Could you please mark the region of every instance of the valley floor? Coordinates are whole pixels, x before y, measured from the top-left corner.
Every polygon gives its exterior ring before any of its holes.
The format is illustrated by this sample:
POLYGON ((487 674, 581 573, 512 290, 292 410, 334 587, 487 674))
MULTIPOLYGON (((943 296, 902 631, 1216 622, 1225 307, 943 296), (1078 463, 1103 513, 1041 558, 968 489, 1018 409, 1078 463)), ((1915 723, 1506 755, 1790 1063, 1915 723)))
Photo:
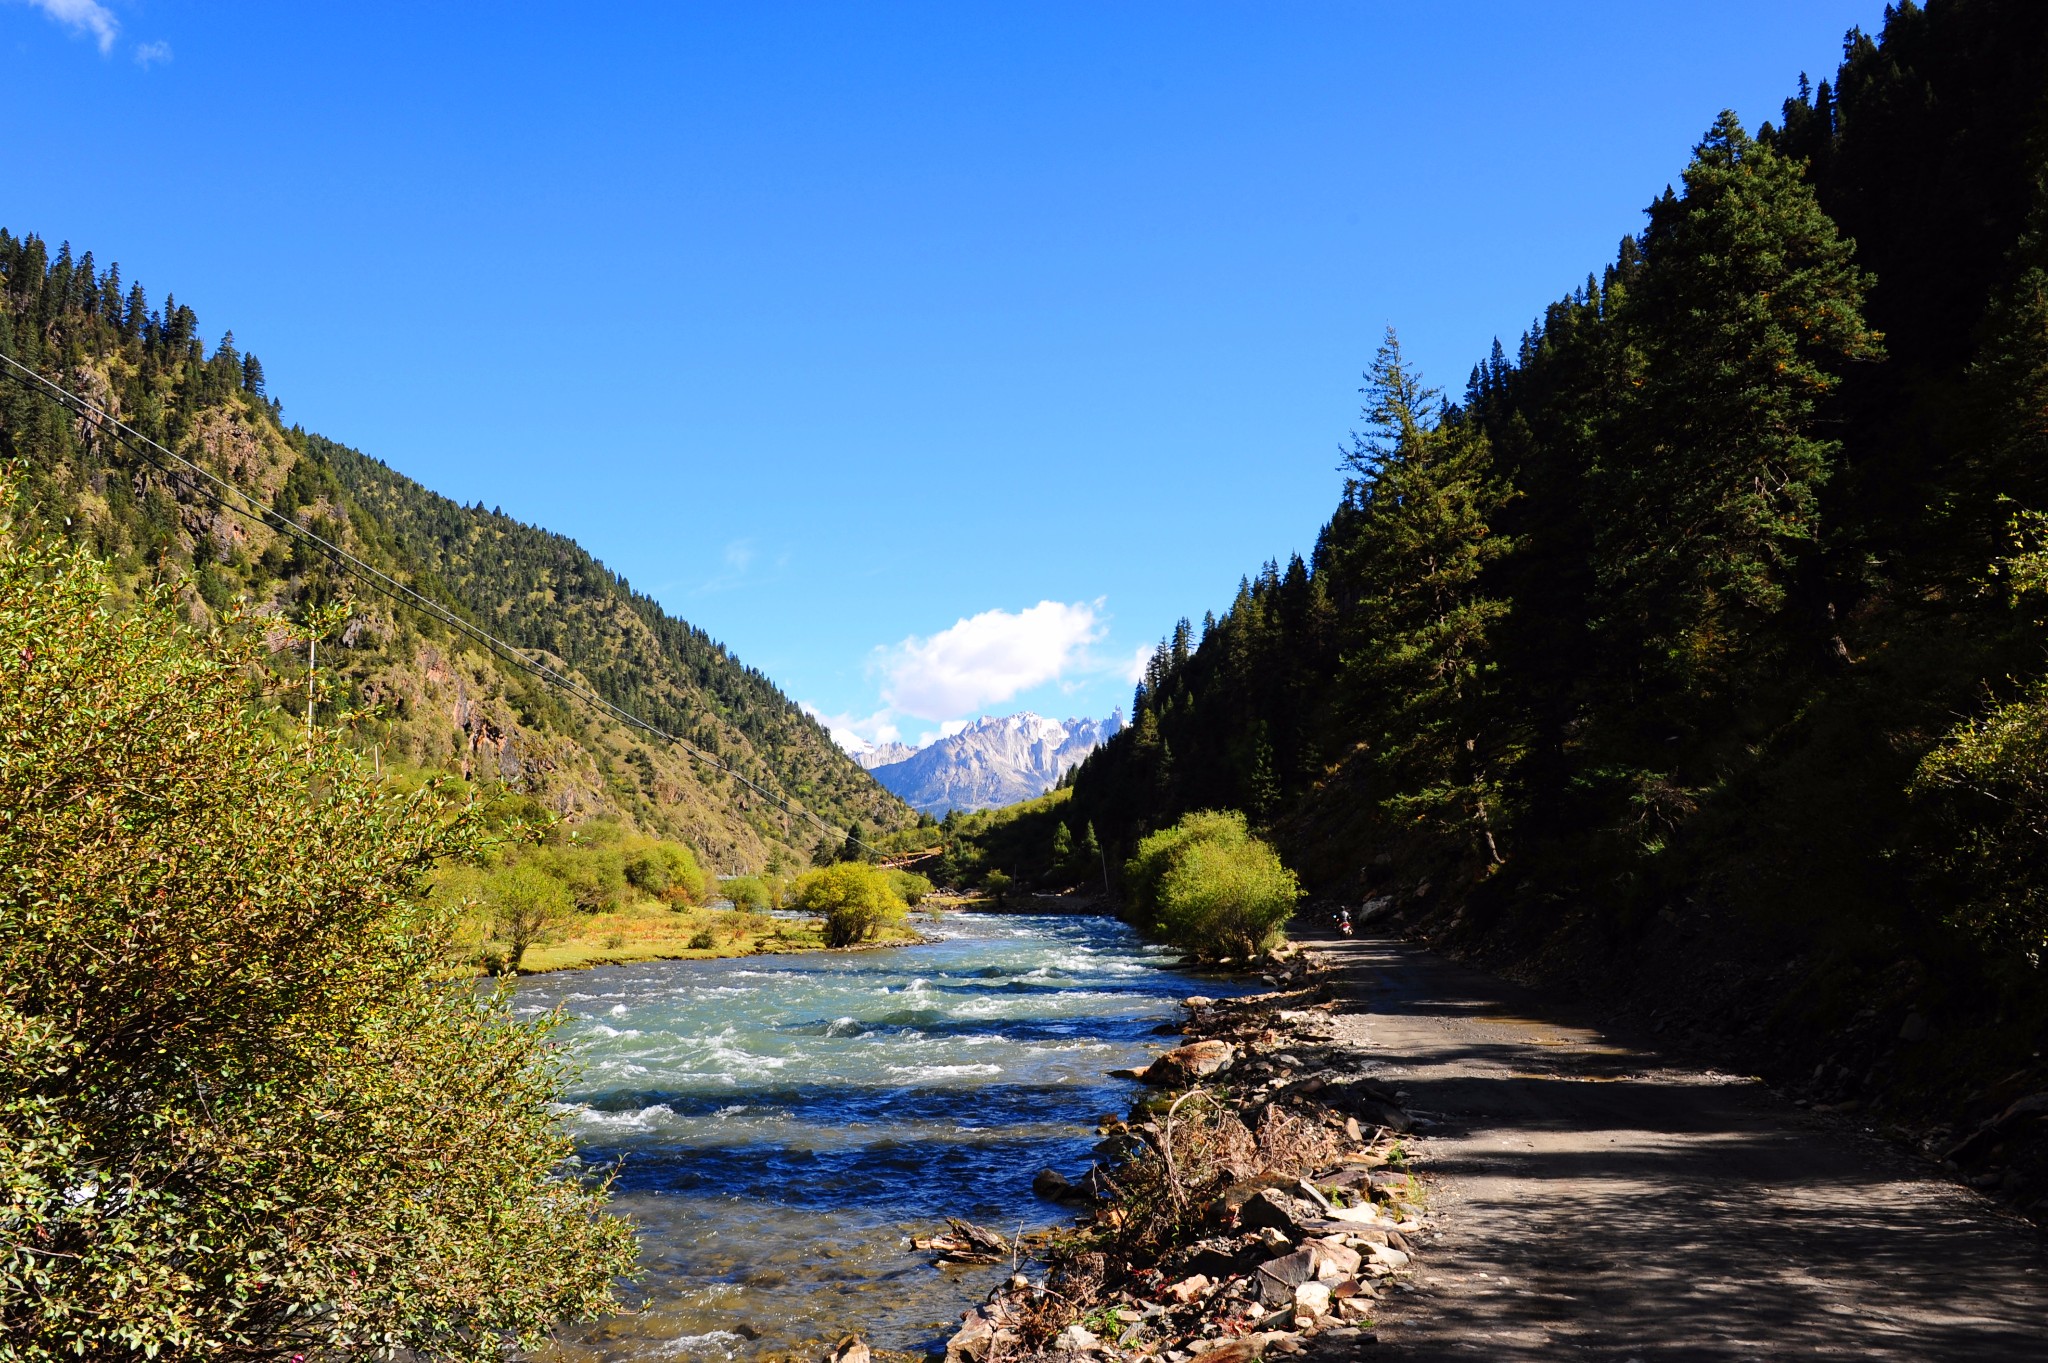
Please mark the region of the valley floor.
MULTIPOLYGON (((570 930, 548 941, 527 948, 518 973, 527 975, 653 960, 714 959, 826 949, 821 920, 713 909, 643 909, 578 916, 570 930)), ((916 914, 911 922, 883 926, 868 947, 901 946, 925 940, 916 928, 916 914)))
POLYGON ((1424 1248, 1411 1287, 1386 1302, 1374 1357, 1387 1360, 1588 1358, 1614 1360, 2037 1360, 2048 1356, 2048 1255, 2034 1229, 1841 1119, 1805 1114, 1754 1080, 1697 1069, 1589 1025, 1568 1006, 1390 939, 1317 943, 1337 975, 1339 1036, 1367 1053, 1373 1071, 1434 1125, 1417 1143, 1419 1165, 1430 1173, 1435 1240, 1424 1248))

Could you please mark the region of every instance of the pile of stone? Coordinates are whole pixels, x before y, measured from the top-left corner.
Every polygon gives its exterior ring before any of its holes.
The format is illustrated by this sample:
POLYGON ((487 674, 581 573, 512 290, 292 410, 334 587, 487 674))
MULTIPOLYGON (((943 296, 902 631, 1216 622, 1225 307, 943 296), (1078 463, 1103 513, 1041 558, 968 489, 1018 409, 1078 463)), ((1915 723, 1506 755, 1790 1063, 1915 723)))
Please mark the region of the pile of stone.
POLYGON ((1334 1043, 1312 963, 1290 953, 1271 960, 1269 980, 1288 989, 1245 999, 1188 1001, 1190 1041, 1132 1075, 1162 1091, 1138 1104, 1128 1121, 1106 1126, 1105 1163, 1078 1180, 1041 1176, 1047 1188, 1088 1196, 1089 1214, 1045 1252, 1043 1275, 1014 1274, 966 1317, 947 1345, 947 1363, 1001 1363, 1030 1358, 1222 1363, 1310 1349, 1320 1340, 1355 1347, 1370 1329, 1377 1300, 1407 1273, 1425 1222, 1423 1189, 1401 1137, 1419 1124, 1394 1093, 1373 1080, 1355 1053, 1334 1043), (1175 1122, 1186 1123, 1191 1101, 1217 1114, 1207 1197, 1174 1222, 1187 1230, 1140 1262, 1103 1251, 1129 1221, 1146 1213, 1130 1194, 1132 1162, 1176 1151, 1175 1122))

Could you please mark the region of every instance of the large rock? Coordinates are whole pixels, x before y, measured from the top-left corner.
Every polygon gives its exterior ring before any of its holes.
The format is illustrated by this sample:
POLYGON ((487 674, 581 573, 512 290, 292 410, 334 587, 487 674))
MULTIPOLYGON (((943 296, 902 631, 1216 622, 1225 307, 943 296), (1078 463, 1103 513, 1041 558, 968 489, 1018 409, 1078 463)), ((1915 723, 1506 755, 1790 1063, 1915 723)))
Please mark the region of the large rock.
POLYGON ((994 1349, 994 1329, 992 1324, 979 1310, 968 1312, 960 1328, 947 1343, 944 1363, 986 1363, 994 1349))
POLYGON ((1198 1080, 1227 1070, 1236 1060, 1236 1051, 1229 1043, 1219 1040, 1204 1040, 1194 1042, 1164 1053, 1153 1061, 1142 1073, 1143 1082, 1159 1087, 1184 1087, 1198 1080))
POLYGON ((1315 1279, 1327 1284, 1335 1284, 1353 1277, 1359 1270, 1362 1260, 1360 1253, 1336 1238, 1307 1241, 1303 1249, 1312 1255, 1312 1272, 1315 1279))
POLYGON ((1292 1241, 1300 1241, 1322 1220, 1322 1211, 1306 1201, 1273 1188, 1265 1188, 1246 1199, 1237 1210, 1239 1227, 1253 1230, 1269 1227, 1278 1231, 1292 1241))
POLYGON ((1255 1277, 1255 1284, 1262 1304, 1271 1307, 1291 1306, 1296 1300, 1296 1289, 1303 1284, 1315 1280, 1315 1256, 1311 1250, 1304 1249, 1261 1263, 1255 1277))

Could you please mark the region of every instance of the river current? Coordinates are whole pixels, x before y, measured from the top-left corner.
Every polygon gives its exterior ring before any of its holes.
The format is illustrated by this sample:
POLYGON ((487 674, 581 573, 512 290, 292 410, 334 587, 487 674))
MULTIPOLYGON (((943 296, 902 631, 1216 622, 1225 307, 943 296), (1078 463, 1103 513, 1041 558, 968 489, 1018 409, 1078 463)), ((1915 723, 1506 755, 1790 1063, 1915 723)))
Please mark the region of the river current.
POLYGON ((955 1214, 1009 1232, 1064 1222, 1071 1214, 1031 1193, 1032 1176, 1047 1165, 1077 1177, 1092 1157, 1099 1118, 1128 1111, 1134 1086, 1106 1076, 1170 1045, 1181 997, 1229 987, 1173 968, 1172 957, 1108 918, 960 914, 925 930, 939 940, 901 949, 635 964, 538 977, 520 985, 522 1010, 562 1008, 580 1066, 564 1114, 584 1160, 618 1164, 616 1208, 640 1224, 646 1278, 627 1293, 635 1313, 562 1333, 555 1351, 563 1359, 738 1359, 814 1348, 818 1341, 858 1327, 876 1346, 921 1351, 939 1341, 1007 1268, 939 1271, 908 1240, 955 1214))

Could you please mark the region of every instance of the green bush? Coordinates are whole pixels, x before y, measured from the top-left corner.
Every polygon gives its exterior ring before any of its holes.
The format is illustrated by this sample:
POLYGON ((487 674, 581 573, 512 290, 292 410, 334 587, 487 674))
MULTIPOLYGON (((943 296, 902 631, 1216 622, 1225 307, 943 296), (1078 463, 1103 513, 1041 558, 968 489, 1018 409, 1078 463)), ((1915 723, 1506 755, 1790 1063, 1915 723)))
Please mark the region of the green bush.
POLYGON ((495 1361, 509 1340, 537 1347, 554 1320, 615 1310, 614 1282, 634 1261, 631 1229, 603 1214, 605 1184, 571 1176, 554 1103, 564 1076, 545 1021, 520 1021, 507 994, 448 986, 445 914, 423 894, 431 866, 475 851, 474 817, 432 788, 396 793, 334 732, 277 724, 249 689, 265 673, 261 645, 192 635, 173 589, 156 589, 123 613, 108 608, 104 575, 91 563, 0 544, 0 1002, 0 1356, 29 1363, 108 1358, 265 1359, 374 1350, 495 1361))
POLYGON ((1126 886, 1137 921, 1150 926, 1157 935, 1199 959, 1222 959, 1253 956, 1278 940, 1300 897, 1299 881, 1269 844, 1250 835, 1243 815, 1232 811, 1204 811, 1188 815, 1171 828, 1145 838, 1125 868, 1126 886))
POLYGON ((652 838, 633 838, 622 849, 624 878, 629 883, 652 897, 674 904, 704 902, 706 878, 693 852, 683 844, 652 838))
POLYGON ((731 900, 735 910, 754 913, 765 912, 774 906, 774 896, 768 884, 759 877, 743 876, 722 882, 720 888, 724 895, 731 900))
POLYGON ((532 863, 564 883, 577 909, 587 913, 597 913, 622 907, 627 883, 624 858, 617 846, 590 846, 579 839, 566 844, 536 849, 531 858, 532 863))
POLYGON ((523 862, 493 871, 480 883, 481 896, 497 937, 509 945, 504 965, 509 972, 517 972, 527 947, 552 939, 574 907, 566 884, 529 862, 523 862))
POLYGON ((931 881, 922 875, 902 870, 892 870, 887 873, 892 888, 907 906, 916 907, 931 893, 934 887, 931 881))
POLYGON ((806 873, 795 883, 793 899, 797 908, 823 917, 827 947, 845 947, 870 939, 883 925, 901 921, 906 907, 889 882, 887 874, 864 862, 846 862, 806 873))
POLYGON ((1008 895, 1014 884, 1013 877, 1000 870, 991 870, 983 878, 983 885, 996 904, 1004 904, 1008 895))

